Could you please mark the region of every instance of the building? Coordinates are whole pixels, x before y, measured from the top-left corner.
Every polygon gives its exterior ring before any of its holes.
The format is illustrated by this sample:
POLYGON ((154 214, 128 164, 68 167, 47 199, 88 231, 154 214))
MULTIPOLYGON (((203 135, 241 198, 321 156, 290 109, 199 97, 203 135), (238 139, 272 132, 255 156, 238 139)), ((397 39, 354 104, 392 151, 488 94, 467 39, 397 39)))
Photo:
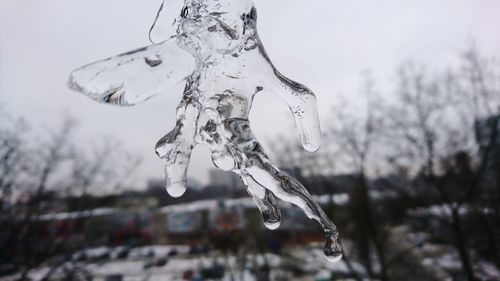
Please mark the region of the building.
POLYGON ((242 181, 239 177, 239 176, 234 173, 217 169, 211 169, 209 172, 210 185, 215 186, 225 187, 232 188, 244 188, 242 181))
POLYGON ((485 170, 482 178, 484 188, 496 188, 500 182, 500 114, 477 120, 475 124, 476 141, 479 147, 480 163, 485 163, 485 170))

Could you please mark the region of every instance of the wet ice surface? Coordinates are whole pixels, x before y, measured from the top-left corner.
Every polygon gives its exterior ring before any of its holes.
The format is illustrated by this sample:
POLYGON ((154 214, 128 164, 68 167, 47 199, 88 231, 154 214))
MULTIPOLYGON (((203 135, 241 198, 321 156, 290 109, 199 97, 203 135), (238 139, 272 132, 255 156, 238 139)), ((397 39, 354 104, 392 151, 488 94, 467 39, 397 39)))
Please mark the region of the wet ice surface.
MULTIPOLYGON (((276 200, 281 199, 299 206, 309 218, 314 219, 322 225, 326 236, 324 252, 330 260, 336 261, 341 258, 342 252, 337 229, 301 183, 279 170, 271 163, 259 142, 254 138, 248 118, 254 95, 260 92, 277 94, 287 103, 295 119, 303 147, 310 152, 316 151, 320 144, 320 131, 315 96, 307 87, 284 76, 273 66, 258 36, 256 27, 257 13, 251 0, 185 0, 184 6, 174 22, 176 34, 163 42, 129 52, 84 66, 72 72, 69 81, 70 87, 98 101, 124 106, 137 104, 167 90, 179 82, 185 83, 182 99, 177 109, 176 127, 157 142, 156 152, 165 162, 166 184, 168 193, 175 197, 181 196, 187 188, 187 171, 193 147, 198 144, 207 145, 211 152, 213 163, 219 168, 238 174, 246 185, 249 193, 262 214, 265 225, 272 230, 279 227, 281 216, 276 200)), ((167 11, 161 8, 157 19, 161 22, 167 11)))

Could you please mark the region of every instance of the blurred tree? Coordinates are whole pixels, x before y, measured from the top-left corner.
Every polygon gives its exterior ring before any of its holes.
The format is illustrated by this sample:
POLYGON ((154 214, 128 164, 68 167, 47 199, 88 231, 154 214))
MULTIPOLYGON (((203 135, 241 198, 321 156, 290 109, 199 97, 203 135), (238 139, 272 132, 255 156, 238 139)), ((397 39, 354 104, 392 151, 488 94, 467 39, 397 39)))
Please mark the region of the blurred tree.
MULTIPOLYGON (((478 201, 481 196, 480 182, 485 172, 492 151, 492 147, 496 142, 498 130, 494 123, 486 146, 479 155, 479 148, 475 138, 477 121, 496 115, 500 99, 498 65, 480 57, 474 48, 465 51, 463 58, 463 67, 457 70, 449 69, 444 73, 431 75, 424 68, 409 64, 403 65, 398 72, 399 81, 396 93, 399 99, 388 110, 392 126, 389 131, 395 143, 399 143, 393 153, 399 155, 399 160, 413 163, 412 169, 424 183, 425 192, 435 193, 441 203, 451 210, 450 224, 453 235, 453 244, 456 248, 468 280, 476 280, 470 248, 469 238, 491 236, 493 232, 477 206, 484 203, 478 201), (467 231, 461 210, 472 210, 477 210, 476 215, 483 217, 481 229, 487 230, 479 233, 474 226, 467 231)), ((494 257, 498 250, 494 237, 489 237, 491 253, 494 257)))
POLYGON ((483 279, 486 261, 500 269, 499 249, 500 235, 500 148, 500 63, 494 59, 484 58, 472 47, 463 52, 460 61, 441 72, 431 72, 425 67, 408 61, 398 68, 395 92, 381 96, 375 89, 370 75, 365 75, 361 90, 361 99, 365 104, 341 102, 332 109, 332 117, 326 128, 324 141, 327 145, 313 158, 295 153, 294 144, 274 146, 274 150, 285 167, 301 171, 303 181, 309 184, 314 171, 325 171, 321 190, 332 193, 341 190, 349 190, 349 207, 351 220, 348 224, 348 235, 356 251, 348 259, 361 262, 370 277, 385 280, 400 280, 402 275, 414 271, 432 281, 442 277, 443 271, 431 271, 423 270, 420 263, 409 268, 408 262, 424 258, 416 249, 432 241, 452 245, 456 251, 463 275, 469 281, 483 279), (408 245, 393 237, 395 227, 412 221, 407 210, 421 208, 428 210, 425 218, 428 224, 439 223, 441 229, 435 233, 428 229, 424 240, 417 240, 408 245), (357 178, 355 184, 339 181, 339 171, 350 174, 347 178, 357 178), (444 226, 431 211, 434 207, 444 210, 444 226), (324 165, 332 165, 329 171, 324 165), (330 159, 327 164, 322 158, 330 159))
MULTIPOLYGON (((0 271, 19 271, 21 280, 27 280, 29 270, 42 263, 52 268, 47 275, 52 274, 56 268, 64 265, 65 270, 69 270, 67 257, 53 259, 58 256, 63 257, 84 246, 80 243, 72 244, 70 248, 64 247, 54 239, 46 240, 41 244, 39 239, 41 232, 38 216, 52 209, 55 199, 60 199, 70 195, 85 196, 91 189, 94 194, 98 188, 114 187, 121 186, 132 173, 138 162, 138 158, 130 155, 106 139, 89 150, 73 142, 72 135, 76 125, 75 121, 68 117, 64 118, 60 129, 54 132, 49 132, 47 137, 39 136, 35 132, 29 131, 25 121, 13 119, 5 113, 1 115, 2 120, 0 130, 0 198, 2 233, 0 237, 0 271)), ((78 209, 86 209, 83 200, 78 209)), ((77 223, 68 227, 78 227, 77 223)))
POLYGON ((381 221, 382 217, 378 215, 372 199, 369 194, 370 190, 370 182, 368 178, 371 169, 378 166, 372 162, 376 160, 377 147, 385 121, 381 110, 383 105, 382 100, 375 88, 374 82, 369 73, 365 73, 362 86, 360 92, 366 102, 361 110, 357 110, 358 114, 348 113, 349 107, 344 104, 339 104, 331 110, 335 117, 326 132, 326 139, 330 142, 335 142, 344 149, 337 155, 337 159, 342 157, 348 160, 349 168, 358 179, 350 193, 350 209, 353 227, 351 233, 357 249, 357 255, 362 262, 370 276, 384 281, 388 280, 386 264, 386 258, 384 250, 387 237, 384 227, 381 221), (376 266, 372 262, 379 262, 376 266), (374 268, 379 268, 377 273, 374 268))

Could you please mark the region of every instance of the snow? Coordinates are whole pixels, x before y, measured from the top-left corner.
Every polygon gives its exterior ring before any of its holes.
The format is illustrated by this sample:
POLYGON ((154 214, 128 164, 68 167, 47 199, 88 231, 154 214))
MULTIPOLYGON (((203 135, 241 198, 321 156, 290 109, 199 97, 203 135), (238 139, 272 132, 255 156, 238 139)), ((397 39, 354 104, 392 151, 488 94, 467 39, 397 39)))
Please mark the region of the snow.
MULTIPOLYGON (((90 262, 82 266, 93 275, 93 280, 100 281, 111 275, 122 275, 124 281, 142 281, 146 279, 151 280, 183 280, 182 275, 187 271, 198 273, 203 268, 210 268, 215 263, 224 265, 226 269, 223 280, 231 280, 231 274, 238 280, 241 275, 245 281, 252 281, 257 280, 251 270, 267 264, 270 268, 271 280, 295 280, 287 268, 287 264, 294 263, 305 270, 304 280, 312 280, 316 277, 325 277, 335 273, 349 273, 348 269, 344 262, 334 263, 328 262, 319 245, 309 246, 298 248, 286 248, 287 254, 282 256, 272 253, 247 253, 245 258, 246 262, 244 267, 241 267, 241 255, 225 255, 219 252, 213 252, 203 255, 188 255, 189 247, 185 245, 152 245, 130 249, 130 255, 125 259, 120 260, 113 254, 124 247, 117 247, 113 248, 107 247, 88 248, 84 250, 89 257, 98 256, 108 252, 112 254, 110 259, 98 262, 90 262), (165 266, 144 267, 147 263, 166 256, 173 249, 177 250, 178 255, 169 258, 165 266), (154 257, 147 255, 150 251, 154 252, 154 257), (287 278, 288 279, 275 279, 279 276, 287 278)), ((40 281, 48 271, 49 267, 42 266, 29 272, 29 277, 34 281, 40 281)), ((53 276, 59 276, 64 273, 60 270, 55 272, 53 276)), ((15 279, 19 274, 8 277, 15 279)), ((352 265, 356 267, 356 263, 352 265)))
MULTIPOLYGON (((160 208, 160 213, 181 212, 191 212, 207 210, 217 210, 222 202, 225 207, 231 208, 234 207, 250 208, 254 208, 256 206, 251 198, 239 198, 237 199, 219 199, 221 200, 214 199, 202 200, 185 203, 171 205, 160 208)), ((337 205, 345 205, 349 200, 348 194, 344 193, 329 195, 313 195, 313 199, 317 201, 319 204, 324 205, 328 204, 332 202, 337 205)), ((288 208, 292 206, 292 203, 282 201, 278 203, 280 207, 284 208, 288 208)))
POLYGON ((41 215, 36 218, 36 220, 45 221, 52 221, 72 219, 88 217, 108 215, 117 212, 117 209, 111 208, 96 208, 98 209, 87 210, 75 212, 70 212, 50 213, 41 215))

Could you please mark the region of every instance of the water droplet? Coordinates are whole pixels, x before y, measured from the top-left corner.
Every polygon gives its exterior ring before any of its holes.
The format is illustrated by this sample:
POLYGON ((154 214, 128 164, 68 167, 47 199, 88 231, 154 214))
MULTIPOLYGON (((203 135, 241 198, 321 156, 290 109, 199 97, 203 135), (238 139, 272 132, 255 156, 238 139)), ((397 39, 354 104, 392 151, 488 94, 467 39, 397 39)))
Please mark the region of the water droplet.
POLYGON ((169 195, 176 198, 181 196, 185 193, 186 189, 186 188, 185 184, 179 183, 170 183, 166 188, 169 195))
POLYGON ((280 219, 275 216, 275 214, 266 213, 262 213, 263 217, 264 224, 266 227, 267 228, 271 230, 275 230, 275 229, 279 228, 281 222, 280 219))

